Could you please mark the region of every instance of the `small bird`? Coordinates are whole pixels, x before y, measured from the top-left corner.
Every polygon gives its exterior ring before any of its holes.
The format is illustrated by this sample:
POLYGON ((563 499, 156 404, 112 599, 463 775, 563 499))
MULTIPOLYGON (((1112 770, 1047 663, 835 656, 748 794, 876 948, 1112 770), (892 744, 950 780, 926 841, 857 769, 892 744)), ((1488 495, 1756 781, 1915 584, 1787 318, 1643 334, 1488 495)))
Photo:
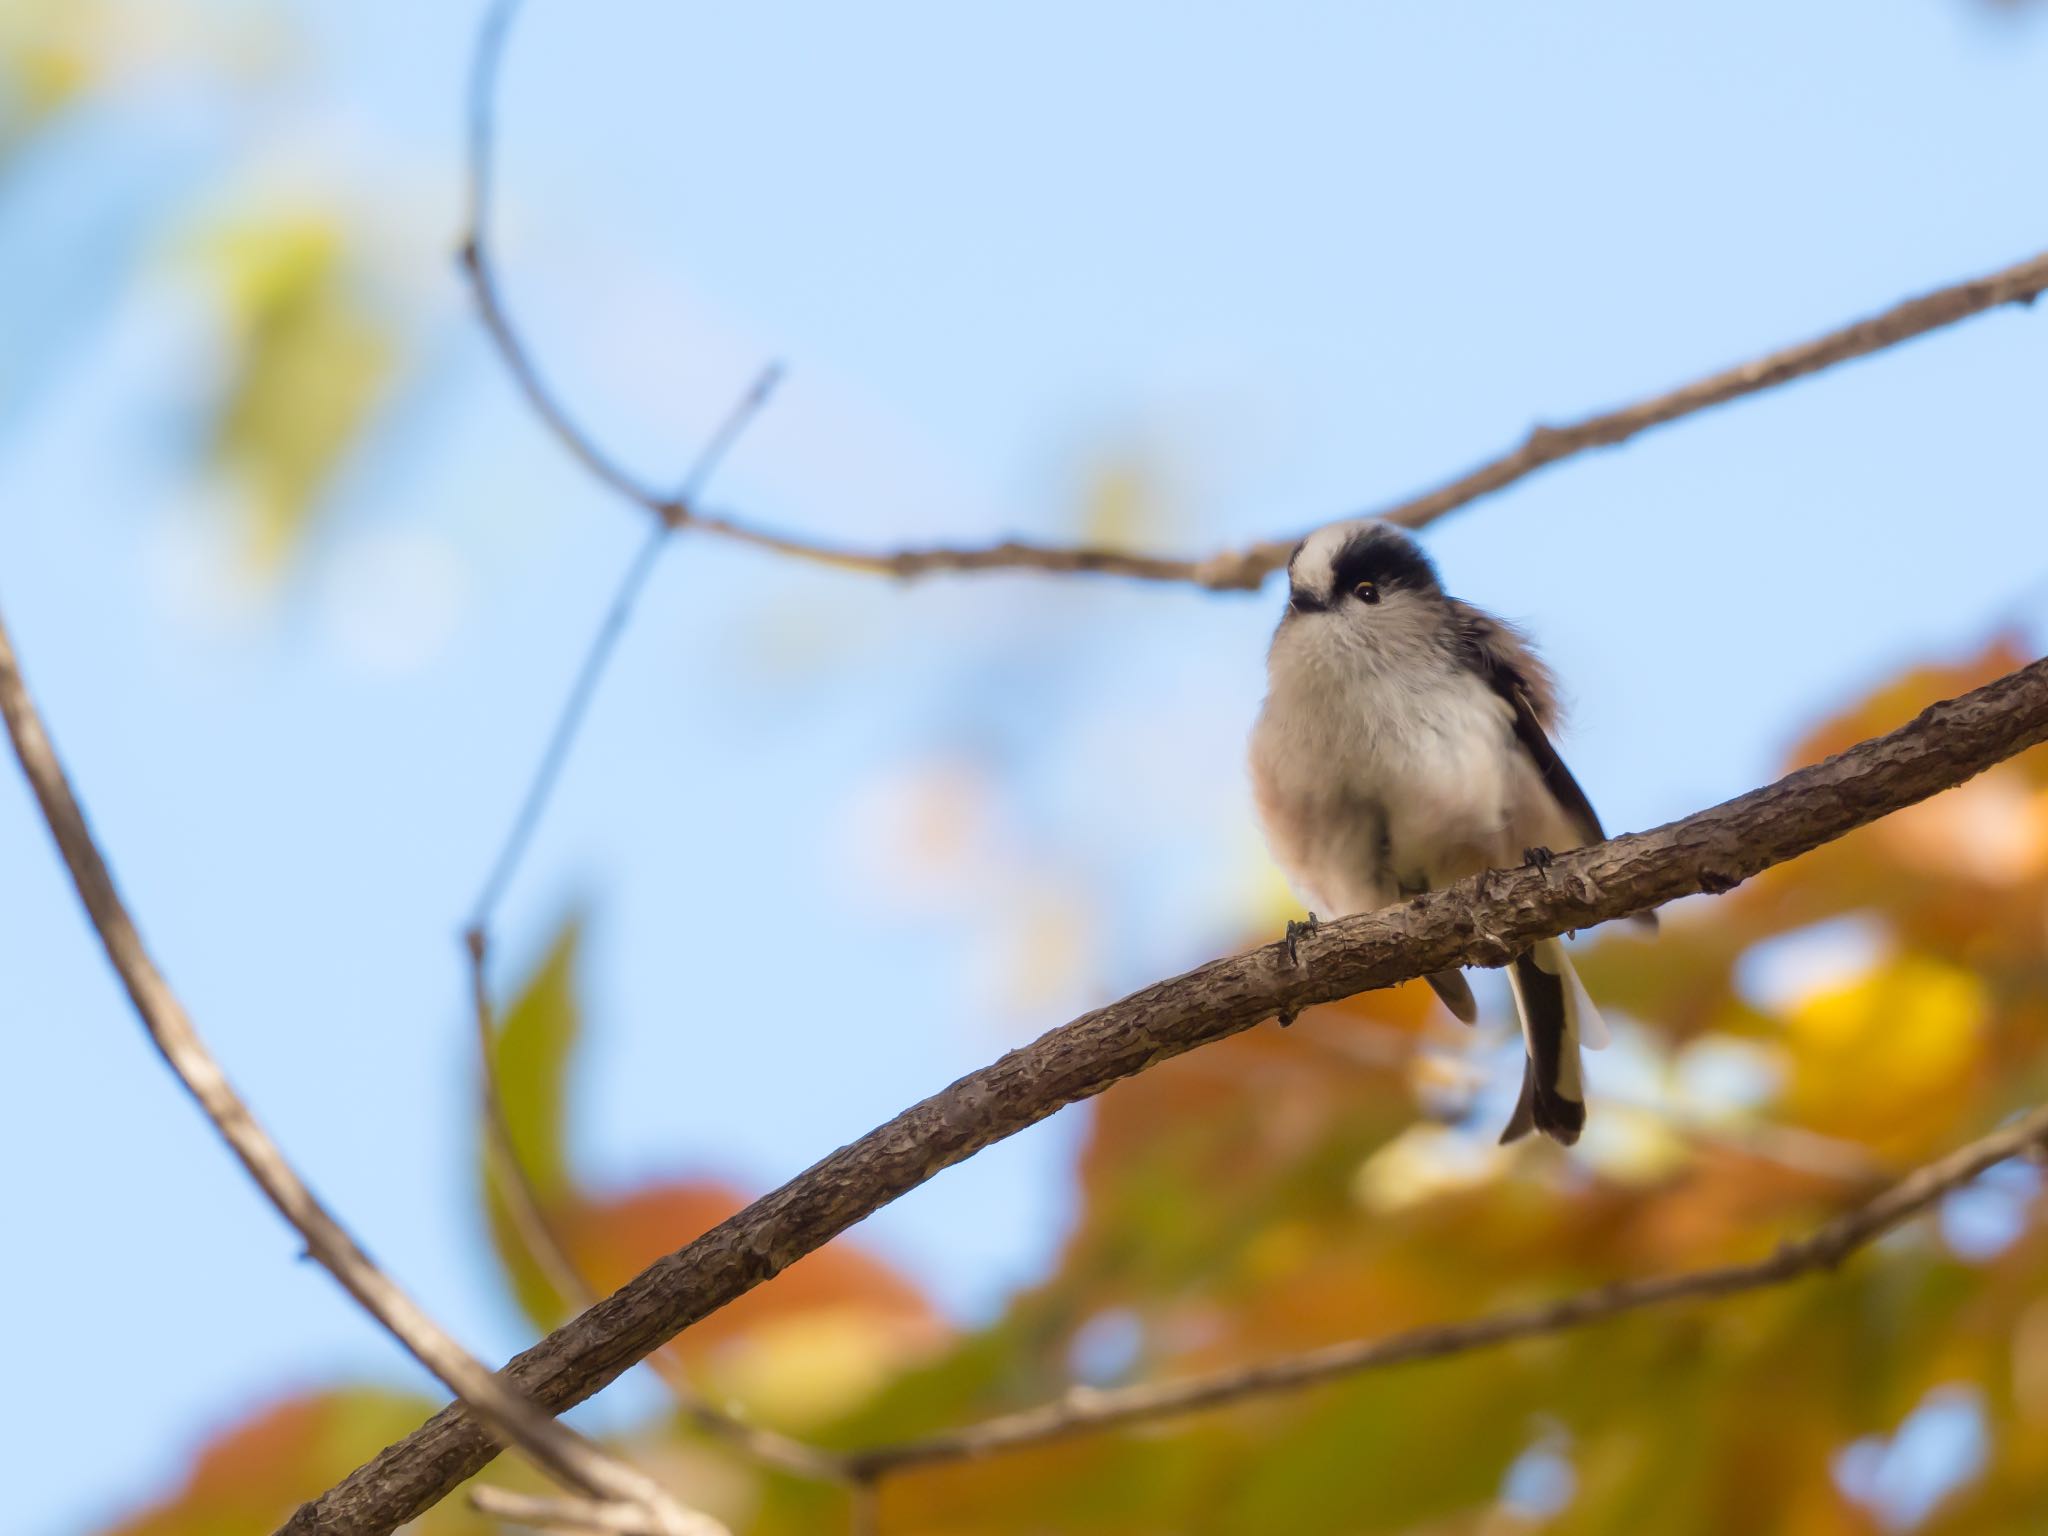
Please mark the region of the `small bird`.
MULTIPOLYGON (((1486 870, 1548 860, 1551 852, 1603 839, 1598 816, 1549 739, 1557 707, 1552 678, 1515 627, 1445 593, 1432 562, 1407 535, 1387 523, 1364 518, 1325 526, 1301 542, 1288 562, 1289 601, 1268 651, 1268 692, 1250 741, 1250 766, 1256 806, 1271 853, 1314 916, 1365 913, 1486 870)), ((1605 1045, 1605 1028, 1559 940, 1550 938, 1517 955, 1507 968, 1527 1050, 1521 1097, 1500 1141, 1512 1142, 1535 1130, 1569 1146, 1579 1138, 1586 1114, 1580 1048, 1605 1045)), ((1477 1020, 1474 997, 1461 971, 1426 978, 1447 1007, 1466 1024, 1477 1020)))

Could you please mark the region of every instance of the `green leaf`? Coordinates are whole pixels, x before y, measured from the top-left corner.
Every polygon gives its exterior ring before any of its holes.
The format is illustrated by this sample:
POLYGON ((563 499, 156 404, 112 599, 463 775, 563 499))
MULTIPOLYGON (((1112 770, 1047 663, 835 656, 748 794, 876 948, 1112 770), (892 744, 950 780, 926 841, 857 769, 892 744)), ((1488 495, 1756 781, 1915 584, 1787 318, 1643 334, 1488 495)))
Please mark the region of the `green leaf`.
POLYGON ((293 215, 236 225, 217 232, 204 246, 206 266, 224 296, 234 350, 228 384, 212 428, 209 456, 247 498, 249 551, 258 567, 275 567, 294 549, 327 487, 391 381, 398 343, 392 325, 369 302, 338 222, 327 216, 293 215))
MULTIPOLYGON (((493 1044, 494 1068, 513 1149, 544 1213, 559 1224, 579 1202, 567 1152, 566 1093, 570 1056, 582 1028, 575 987, 583 919, 574 913, 559 926, 540 963, 497 1022, 493 1044)), ((528 1252, 490 1172, 486 1126, 479 1107, 479 1147, 490 1230, 500 1264, 524 1313, 542 1330, 561 1321, 568 1298, 561 1298, 528 1252)))

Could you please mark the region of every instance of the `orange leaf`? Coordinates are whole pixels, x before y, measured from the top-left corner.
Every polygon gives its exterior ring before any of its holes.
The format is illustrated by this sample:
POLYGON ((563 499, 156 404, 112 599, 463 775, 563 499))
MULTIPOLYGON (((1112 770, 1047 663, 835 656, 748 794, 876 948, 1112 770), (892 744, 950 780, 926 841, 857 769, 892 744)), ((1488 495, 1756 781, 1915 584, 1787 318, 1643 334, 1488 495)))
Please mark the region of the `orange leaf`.
MULTIPOLYGON (((220 1533, 273 1530, 304 1500, 340 1478, 385 1445, 414 1428, 439 1405, 422 1397, 370 1388, 332 1390, 286 1398, 259 1409, 216 1435, 198 1451, 183 1487, 146 1510, 106 1530, 103 1536, 216 1536, 220 1533)), ((423 1536, 469 1536, 491 1528, 460 1501, 448 1501, 410 1528, 423 1536)))
MULTIPOLYGON (((797 1261, 772 1280, 685 1331, 677 1343, 689 1354, 710 1352, 766 1324, 801 1313, 832 1309, 855 1309, 868 1314, 876 1324, 924 1337, 935 1336, 941 1326, 929 1302, 913 1282, 843 1238, 797 1261)), ((748 1203, 737 1189, 704 1179, 656 1184, 619 1195, 589 1199, 563 1216, 564 1236, 580 1267, 600 1294, 609 1293, 658 1258, 711 1229, 748 1203)))

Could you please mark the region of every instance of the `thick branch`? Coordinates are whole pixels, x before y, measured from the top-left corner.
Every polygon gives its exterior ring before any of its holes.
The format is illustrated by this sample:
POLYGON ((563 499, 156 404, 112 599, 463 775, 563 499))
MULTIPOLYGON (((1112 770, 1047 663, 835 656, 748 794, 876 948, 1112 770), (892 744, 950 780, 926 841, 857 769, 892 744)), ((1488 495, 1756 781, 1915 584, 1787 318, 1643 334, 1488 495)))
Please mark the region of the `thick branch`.
POLYGON ((1177 1381, 1107 1391, 1078 1388, 1061 1400, 963 1428, 855 1454, 853 1468, 872 1477, 929 1464, 972 1458, 1135 1422, 1149 1422, 1406 1363, 1455 1355, 1542 1335, 1560 1333, 1636 1311, 1691 1300, 1717 1298, 1781 1284, 1818 1271, 1835 1269, 1853 1253, 1997 1164, 2048 1140, 2048 1107, 2042 1107, 1904 1178, 1885 1192, 1760 1260, 1665 1277, 1613 1284, 1550 1303, 1455 1324, 1419 1328, 1377 1340, 1346 1342, 1278 1360, 1177 1381))
MULTIPOLYGON (((1215 961, 1095 1011, 967 1076, 842 1149, 647 1270, 516 1358, 506 1372, 522 1389, 557 1411, 586 1398, 681 1329, 726 1304, 946 1167, 1157 1062, 1241 1031, 1264 1019, 1459 965, 1498 965, 1537 939, 1596 924, 1702 891, 1716 892, 1961 781, 2048 737, 2048 661, 2037 661, 1998 681, 1931 708, 1905 727, 1710 810, 1646 833, 1625 836, 1562 856, 1550 868, 1495 872, 1385 911, 1330 923, 1302 942, 1297 966, 1278 943, 1215 961)), ((298 1512, 284 1529, 297 1536, 390 1532, 439 1500, 496 1455, 492 1434, 460 1406, 450 1407, 298 1512)))
MULTIPOLYGON (((487 249, 496 75, 518 0, 500 0, 479 35, 470 85, 470 231, 461 253, 486 329, 522 393, 555 436, 597 479, 674 527, 689 526, 781 555, 852 570, 901 578, 1001 570, 1102 574, 1221 590, 1253 590, 1286 561, 1296 539, 1270 540, 1200 558, 1156 556, 1098 547, 1053 545, 1013 540, 982 546, 860 550, 772 532, 740 519, 703 512, 688 493, 670 498, 641 483, 580 427, 550 390, 507 311, 487 249)), ((1626 406, 1558 427, 1538 426, 1517 445, 1444 484, 1380 509, 1374 515, 1416 529, 1568 457, 1622 443, 1652 427, 1852 361, 2005 304, 2031 304, 2048 286, 2048 252, 2001 270, 1944 287, 1811 339, 1626 406)))
POLYGON ((374 1263, 312 1193, 227 1079, 149 954, 112 878, 22 677, 4 622, 0 624, 0 706, 14 749, 93 926, 152 1041, 265 1196, 304 1240, 309 1253, 426 1368, 554 1478, 576 1491, 633 1513, 646 1536, 687 1536, 704 1528, 651 1479, 619 1461, 533 1405, 519 1390, 471 1356, 374 1263))

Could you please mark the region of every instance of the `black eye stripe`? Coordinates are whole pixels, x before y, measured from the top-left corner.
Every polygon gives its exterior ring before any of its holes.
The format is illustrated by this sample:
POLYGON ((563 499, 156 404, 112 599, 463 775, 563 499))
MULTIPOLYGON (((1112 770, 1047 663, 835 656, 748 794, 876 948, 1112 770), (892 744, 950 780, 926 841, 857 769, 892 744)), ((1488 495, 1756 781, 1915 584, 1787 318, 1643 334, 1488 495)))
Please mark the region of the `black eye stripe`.
POLYGON ((1384 529, 1368 529, 1350 538, 1333 560, 1334 590, 1348 593, 1368 582, 1378 589, 1406 588, 1425 591, 1441 591, 1433 565, 1418 547, 1404 537, 1384 529))

